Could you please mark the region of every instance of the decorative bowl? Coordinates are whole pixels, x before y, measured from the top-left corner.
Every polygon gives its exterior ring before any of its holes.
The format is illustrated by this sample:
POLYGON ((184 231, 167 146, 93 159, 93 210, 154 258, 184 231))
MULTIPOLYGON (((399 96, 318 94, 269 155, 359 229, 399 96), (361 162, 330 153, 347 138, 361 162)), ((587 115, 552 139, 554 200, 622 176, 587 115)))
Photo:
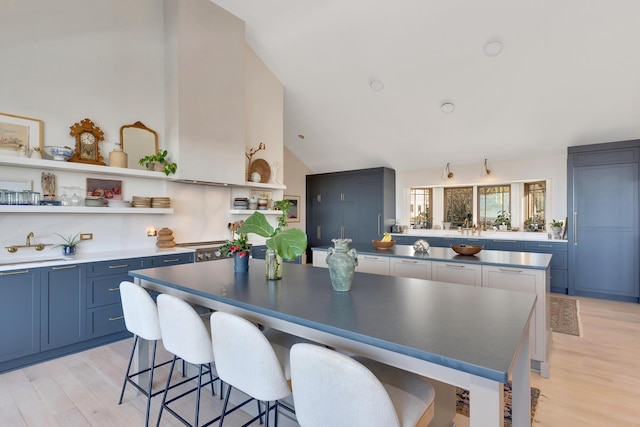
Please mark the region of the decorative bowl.
POLYGON ((394 246, 395 245, 395 241, 393 240, 385 242, 378 240, 372 240, 372 243, 376 248, 381 249, 388 249, 394 246))
POLYGON ((485 246, 478 246, 462 244, 458 244, 460 245, 450 245, 451 249, 452 249, 457 253, 461 255, 474 255, 480 252, 484 247, 485 246))
POLYGON ((44 146, 43 149, 44 153, 52 157, 53 160, 66 161, 70 159, 74 154, 74 149, 68 147, 50 146, 44 146))

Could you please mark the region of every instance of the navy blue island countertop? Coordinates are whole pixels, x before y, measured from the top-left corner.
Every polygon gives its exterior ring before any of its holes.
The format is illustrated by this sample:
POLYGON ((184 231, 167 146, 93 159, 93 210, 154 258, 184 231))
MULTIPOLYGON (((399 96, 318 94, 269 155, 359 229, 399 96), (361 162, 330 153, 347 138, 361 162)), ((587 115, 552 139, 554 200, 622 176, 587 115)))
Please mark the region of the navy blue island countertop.
POLYGON ((195 301, 216 309, 226 306, 236 307, 263 316, 392 352, 400 356, 418 359, 506 384, 509 379, 515 360, 528 333, 528 325, 535 305, 536 294, 362 273, 356 273, 351 292, 333 292, 327 269, 291 264, 284 264, 283 279, 278 281, 268 281, 265 276, 265 265, 262 260, 251 259, 249 273, 233 274, 233 260, 225 260, 132 271, 130 275, 139 280, 145 287, 163 292, 177 291, 183 297, 193 296, 195 301))
MULTIPOLYGON (((451 248, 435 247, 431 247, 427 252, 423 253, 415 252, 412 245, 395 245, 391 248, 387 249, 379 249, 370 244, 350 244, 350 248, 354 248, 360 254, 416 259, 447 262, 515 267, 546 270, 549 266, 552 258, 552 254, 525 252, 515 252, 491 250, 483 250, 477 254, 472 256, 460 255, 454 252, 451 248)), ((321 247, 313 247, 312 251, 326 251, 328 246, 321 247)))

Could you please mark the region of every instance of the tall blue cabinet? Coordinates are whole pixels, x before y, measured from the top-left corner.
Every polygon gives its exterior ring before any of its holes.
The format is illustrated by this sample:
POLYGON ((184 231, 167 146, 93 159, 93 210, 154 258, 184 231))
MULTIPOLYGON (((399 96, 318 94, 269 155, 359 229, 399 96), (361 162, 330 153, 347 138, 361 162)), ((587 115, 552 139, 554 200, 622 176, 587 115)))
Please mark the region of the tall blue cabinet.
POLYGON ((331 240, 337 238, 350 238, 353 242, 364 243, 380 238, 384 232, 388 232, 395 221, 395 170, 381 167, 376 168, 319 174, 307 175, 306 184, 306 205, 307 209, 306 228, 308 239, 308 260, 312 259, 310 252, 311 247, 332 245, 331 240))
POLYGON ((639 190, 640 140, 572 147, 568 148, 568 217, 569 294, 625 301, 640 302, 640 291, 639 190))

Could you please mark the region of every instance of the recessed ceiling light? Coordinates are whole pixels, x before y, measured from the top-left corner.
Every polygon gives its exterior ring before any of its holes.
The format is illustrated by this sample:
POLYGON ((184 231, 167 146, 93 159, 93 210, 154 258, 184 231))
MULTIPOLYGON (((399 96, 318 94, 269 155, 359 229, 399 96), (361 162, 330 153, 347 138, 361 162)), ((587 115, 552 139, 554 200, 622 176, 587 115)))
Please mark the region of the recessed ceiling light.
POLYGON ((454 111, 455 110, 455 106, 453 103, 449 102, 444 102, 446 103, 441 104, 440 108, 443 113, 450 113, 454 111))
POLYGON ((495 40, 487 42, 484 47, 484 51, 485 55, 491 57, 499 55, 502 51, 503 46, 501 42, 496 40, 495 40))
POLYGON ((375 79, 370 81, 370 86, 373 91, 382 91, 384 87, 384 84, 379 80, 375 79))

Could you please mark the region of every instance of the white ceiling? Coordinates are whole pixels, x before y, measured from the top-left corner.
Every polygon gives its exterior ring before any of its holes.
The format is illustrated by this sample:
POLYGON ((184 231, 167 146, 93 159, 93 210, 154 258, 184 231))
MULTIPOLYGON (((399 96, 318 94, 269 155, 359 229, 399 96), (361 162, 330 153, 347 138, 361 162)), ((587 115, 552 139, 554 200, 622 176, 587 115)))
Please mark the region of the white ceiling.
POLYGON ((485 157, 492 161, 566 153, 567 146, 640 138, 640 0, 388 0, 211 0, 245 21, 247 42, 285 86, 285 145, 315 173, 380 166, 391 167, 399 171, 481 162, 485 157), (503 42, 503 53, 494 57, 485 56, 483 46, 492 39, 503 42), (376 93, 369 86, 371 79, 382 80, 385 89, 376 93), (445 100, 455 104, 455 112, 446 114, 439 110, 445 100))

